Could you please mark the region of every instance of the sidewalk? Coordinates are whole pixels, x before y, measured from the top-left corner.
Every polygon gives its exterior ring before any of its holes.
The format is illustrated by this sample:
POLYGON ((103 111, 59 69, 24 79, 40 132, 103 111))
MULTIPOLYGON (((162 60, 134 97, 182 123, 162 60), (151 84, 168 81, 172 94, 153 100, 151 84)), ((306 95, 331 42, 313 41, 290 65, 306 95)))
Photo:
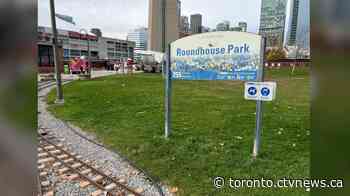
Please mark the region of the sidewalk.
MULTIPOLYGON (((92 78, 96 78, 106 76, 118 74, 123 74, 121 71, 115 72, 117 71, 105 70, 92 70, 91 74, 92 78)), ((61 74, 62 81, 63 80, 74 80, 79 79, 79 74, 61 74)), ((133 74, 142 73, 144 72, 142 71, 133 71, 133 74)), ((38 77, 38 81, 40 81, 40 77, 38 77)), ((124 74, 126 74, 127 74, 126 70, 124 74)))

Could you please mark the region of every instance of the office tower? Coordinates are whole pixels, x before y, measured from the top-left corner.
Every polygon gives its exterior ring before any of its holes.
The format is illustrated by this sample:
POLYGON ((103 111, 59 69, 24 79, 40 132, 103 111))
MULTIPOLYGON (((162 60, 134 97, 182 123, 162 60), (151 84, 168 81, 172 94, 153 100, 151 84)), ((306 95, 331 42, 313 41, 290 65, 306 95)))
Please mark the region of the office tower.
POLYGON ((286 33, 287 31, 286 39, 286 43, 285 45, 293 46, 296 45, 296 38, 298 26, 299 5, 299 0, 288 0, 289 8, 289 13, 287 17, 287 22, 286 33))
POLYGON ((266 41, 267 47, 275 47, 282 48, 283 44, 285 30, 286 10, 286 0, 262 0, 262 2, 260 22, 259 34, 265 37, 266 37, 266 41))
POLYGON ((168 44, 178 39, 179 37, 179 32, 180 20, 179 22, 180 14, 180 10, 181 2, 178 0, 149 0, 149 15, 148 28, 149 32, 148 47, 149 50, 161 52, 165 52, 168 44))
POLYGON ((228 21, 224 21, 222 22, 217 24, 216 29, 216 31, 229 31, 230 29, 230 22, 228 21))
MULTIPOLYGON (((147 48, 148 32, 147 28, 142 27, 133 30, 129 32, 128 31, 127 39, 128 41, 132 41, 135 42, 135 46, 134 50, 135 52, 139 51, 143 51, 147 50, 147 48)), ((137 54, 135 54, 134 57, 136 59, 140 59, 140 56, 137 54)))
POLYGON ((238 25, 241 29, 242 32, 247 32, 247 23, 245 22, 239 22, 238 25))
POLYGON ((195 15, 191 15, 191 30, 192 34, 194 34, 201 33, 202 31, 202 15, 200 14, 193 14, 195 15))
POLYGON ((190 25, 189 22, 188 17, 186 16, 181 16, 180 25, 180 32, 184 33, 188 33, 190 29, 188 28, 190 28, 189 25, 190 25))

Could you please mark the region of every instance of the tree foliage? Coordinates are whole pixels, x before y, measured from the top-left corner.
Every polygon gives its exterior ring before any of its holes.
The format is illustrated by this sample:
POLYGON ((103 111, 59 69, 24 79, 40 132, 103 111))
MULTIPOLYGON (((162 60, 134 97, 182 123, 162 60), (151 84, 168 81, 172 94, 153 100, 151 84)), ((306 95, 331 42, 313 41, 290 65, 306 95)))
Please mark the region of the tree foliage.
POLYGON ((281 48, 277 48, 279 49, 271 49, 266 52, 266 60, 269 61, 276 61, 281 59, 285 59, 286 58, 286 54, 284 50, 281 48))

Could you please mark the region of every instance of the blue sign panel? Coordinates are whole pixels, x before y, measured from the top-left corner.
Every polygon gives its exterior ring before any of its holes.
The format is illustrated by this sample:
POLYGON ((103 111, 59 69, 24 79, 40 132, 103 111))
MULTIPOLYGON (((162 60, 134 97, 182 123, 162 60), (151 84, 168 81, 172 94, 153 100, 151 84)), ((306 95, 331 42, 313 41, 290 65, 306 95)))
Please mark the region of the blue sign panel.
POLYGON ((256 87, 250 87, 248 90, 248 94, 252 96, 255 95, 256 95, 257 91, 256 87))
POLYGON ((261 90, 261 95, 264 96, 268 96, 270 93, 270 89, 266 87, 263 87, 261 90))
POLYGON ((261 59, 261 37, 255 34, 239 32, 211 32, 190 36, 176 41, 171 44, 171 79, 188 80, 244 80, 253 81, 257 79, 257 73, 262 66, 261 59))

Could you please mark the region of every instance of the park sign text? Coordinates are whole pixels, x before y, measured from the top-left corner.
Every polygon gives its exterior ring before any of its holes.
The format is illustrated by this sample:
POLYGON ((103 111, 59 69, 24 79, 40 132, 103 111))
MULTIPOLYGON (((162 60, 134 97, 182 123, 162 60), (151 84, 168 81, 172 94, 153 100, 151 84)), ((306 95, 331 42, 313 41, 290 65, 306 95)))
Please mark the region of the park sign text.
POLYGON ((175 41, 170 45, 171 67, 171 79, 190 80, 243 80, 252 81, 257 80, 258 72, 262 67, 262 37, 256 34, 241 32, 210 32, 186 37, 175 41))

